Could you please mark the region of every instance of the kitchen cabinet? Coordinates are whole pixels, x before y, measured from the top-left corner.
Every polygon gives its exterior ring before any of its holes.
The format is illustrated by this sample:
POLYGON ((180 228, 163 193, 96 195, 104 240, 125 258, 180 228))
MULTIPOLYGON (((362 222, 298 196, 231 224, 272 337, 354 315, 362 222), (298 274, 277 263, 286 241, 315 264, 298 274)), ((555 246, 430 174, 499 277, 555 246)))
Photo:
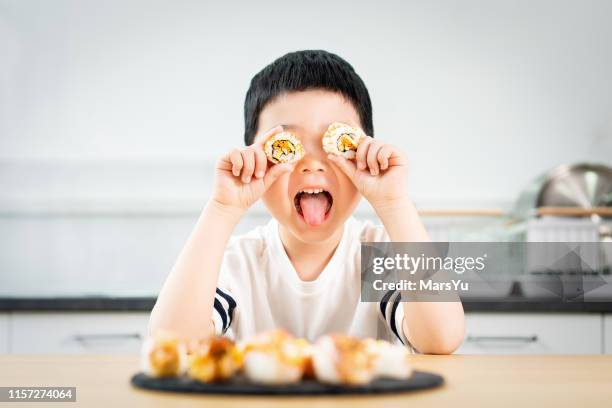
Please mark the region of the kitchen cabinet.
POLYGON ((602 314, 579 314, 505 313, 468 313, 466 317, 466 336, 463 344, 456 353, 463 354, 601 354, 603 350, 602 314))
POLYGON ((149 313, 145 312, 64 312, 60 313, 24 312, 14 312, 11 316, 11 353, 40 354, 48 353, 75 354, 138 353, 147 328, 149 313))
MULTIPOLYGON (((604 352, 612 355, 612 315, 577 313, 489 313, 471 312, 466 314, 466 337, 457 354, 600 354, 604 352)), ((129 354, 138 353, 147 328, 149 312, 16 312, 0 314, 0 353, 35 354, 106 354, 110 353, 129 354)))
POLYGON ((0 313, 0 354, 4 354, 9 352, 10 350, 9 346, 10 342, 10 317, 8 313, 0 313))
POLYGON ((603 332, 604 330, 603 337, 603 352, 606 354, 612 354, 612 314, 607 314, 603 316, 603 332))

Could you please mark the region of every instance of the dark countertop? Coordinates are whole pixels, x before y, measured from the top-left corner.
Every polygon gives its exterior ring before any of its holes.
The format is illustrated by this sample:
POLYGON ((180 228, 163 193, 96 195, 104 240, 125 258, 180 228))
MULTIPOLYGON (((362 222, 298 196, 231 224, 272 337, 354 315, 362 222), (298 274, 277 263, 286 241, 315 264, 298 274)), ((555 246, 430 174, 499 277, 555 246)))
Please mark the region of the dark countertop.
POLYGON ((104 311, 123 311, 127 312, 136 311, 150 311, 155 304, 156 298, 152 297, 122 297, 90 296, 78 297, 0 297, 0 311, 104 311))
MULTIPOLYGON (((70 312, 91 311, 123 311, 127 312, 150 311, 155 303, 156 297, 111 297, 95 296, 93 297, 56 297, 50 298, 38 297, 0 297, 0 311, 66 311, 70 312)), ((581 313, 601 313, 612 312, 612 300, 582 302, 539 300, 520 297, 510 297, 503 299, 471 300, 463 302, 465 311, 470 312, 533 312, 554 313, 558 312, 581 313)))

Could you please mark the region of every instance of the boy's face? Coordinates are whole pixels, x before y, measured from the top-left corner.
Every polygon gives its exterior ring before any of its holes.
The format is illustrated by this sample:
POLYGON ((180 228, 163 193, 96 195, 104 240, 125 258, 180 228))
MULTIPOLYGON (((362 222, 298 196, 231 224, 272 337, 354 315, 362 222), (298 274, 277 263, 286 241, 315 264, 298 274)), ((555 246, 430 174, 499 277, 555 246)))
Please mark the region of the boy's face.
POLYGON ((332 122, 341 122, 356 127, 361 127, 359 117, 353 105, 339 94, 323 90, 308 90, 281 95, 267 105, 260 114, 256 141, 268 130, 278 125, 283 125, 285 129, 294 133, 304 146, 305 156, 297 162, 293 172, 284 174, 267 190, 262 199, 271 214, 294 236, 304 242, 320 242, 331 238, 341 227, 354 210, 360 199, 358 191, 346 175, 329 161, 322 147, 322 136, 332 122), (304 190, 316 191, 323 189, 323 193, 313 194, 303 193, 304 190))

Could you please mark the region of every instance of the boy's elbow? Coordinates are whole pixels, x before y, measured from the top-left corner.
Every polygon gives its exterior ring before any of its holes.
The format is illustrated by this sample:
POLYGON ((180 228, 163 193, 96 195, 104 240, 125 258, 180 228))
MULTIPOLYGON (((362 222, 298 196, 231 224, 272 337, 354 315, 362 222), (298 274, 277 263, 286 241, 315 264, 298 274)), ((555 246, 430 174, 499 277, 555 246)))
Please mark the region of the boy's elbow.
POLYGON ((465 328, 463 324, 455 326, 451 329, 441 330, 435 333, 430 333, 419 340, 418 344, 413 344, 413 345, 417 351, 424 354, 447 355, 451 354, 457 350, 461 345, 465 336, 465 328))
POLYGON ((417 348, 418 351, 424 354, 447 355, 451 354, 457 350, 461 344, 463 340, 463 336, 457 336, 452 338, 443 338, 428 342, 428 343, 423 345, 421 348, 417 348))
POLYGON ((159 315, 154 307, 149 317, 147 328, 147 335, 152 337, 159 333, 168 332, 168 328, 164 324, 159 315))
POLYGON ((153 337, 158 334, 171 335, 179 338, 188 339, 201 339, 214 335, 215 331, 214 323, 212 318, 208 320, 201 321, 194 319, 178 318, 174 315, 157 310, 154 308, 150 314, 147 329, 147 335, 153 337))

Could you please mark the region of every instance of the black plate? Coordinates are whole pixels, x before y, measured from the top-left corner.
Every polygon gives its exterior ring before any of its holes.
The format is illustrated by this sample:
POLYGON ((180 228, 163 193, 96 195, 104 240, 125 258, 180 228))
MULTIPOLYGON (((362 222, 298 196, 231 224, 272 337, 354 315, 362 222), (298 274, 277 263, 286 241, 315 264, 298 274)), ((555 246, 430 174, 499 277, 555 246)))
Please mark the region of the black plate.
POLYGON ((314 380, 304 380, 296 384, 284 385, 264 385, 251 383, 241 376, 236 376, 227 382, 207 384, 184 377, 159 379, 148 376, 142 373, 135 374, 130 381, 133 385, 140 388, 167 391, 191 393, 247 395, 314 395, 337 394, 375 394, 413 391, 441 386, 444 382, 443 377, 432 373, 420 371, 414 371, 411 377, 406 380, 400 380, 385 378, 377 379, 366 385, 360 386, 346 386, 322 384, 314 380))

